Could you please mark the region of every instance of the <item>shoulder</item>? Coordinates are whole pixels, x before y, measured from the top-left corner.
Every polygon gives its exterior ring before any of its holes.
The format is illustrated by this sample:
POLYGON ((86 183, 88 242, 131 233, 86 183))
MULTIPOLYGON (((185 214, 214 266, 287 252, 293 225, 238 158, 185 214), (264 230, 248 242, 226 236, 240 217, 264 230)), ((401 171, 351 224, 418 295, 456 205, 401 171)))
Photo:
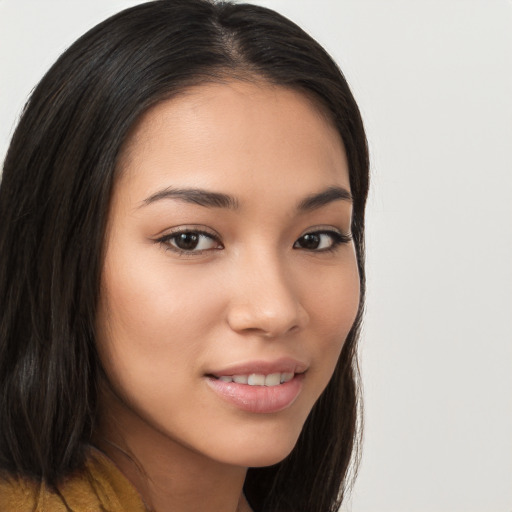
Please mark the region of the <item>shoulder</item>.
POLYGON ((22 478, 11 478, 0 480, 0 511, 33 512, 67 512, 71 509, 75 512, 96 512, 100 510, 107 512, 118 512, 124 510, 129 510, 135 512, 145 512, 145 508, 139 495, 135 489, 114 464, 104 455, 96 449, 91 448, 84 470, 78 473, 71 475, 60 484, 57 491, 50 490, 43 482, 22 478))

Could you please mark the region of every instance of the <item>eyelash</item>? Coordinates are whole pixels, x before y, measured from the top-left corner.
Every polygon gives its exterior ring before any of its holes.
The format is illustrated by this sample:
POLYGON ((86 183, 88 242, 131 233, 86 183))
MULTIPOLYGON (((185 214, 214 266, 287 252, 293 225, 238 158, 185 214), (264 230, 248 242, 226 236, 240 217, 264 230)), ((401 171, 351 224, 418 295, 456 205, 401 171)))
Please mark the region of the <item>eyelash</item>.
POLYGON ((198 235, 200 237, 205 237, 212 240, 217 242, 221 247, 216 249, 224 248, 223 247, 217 236, 209 232, 203 230, 197 229, 192 229, 189 228, 185 229, 180 229, 166 235, 156 240, 156 242, 162 244, 166 250, 169 250, 179 254, 180 255, 198 255, 202 254, 206 251, 215 249, 196 250, 192 250, 188 251, 177 247, 172 245, 171 241, 181 235, 188 234, 198 235))
POLYGON ((294 249, 296 243, 300 240, 304 238, 309 235, 318 235, 316 236, 328 235, 331 239, 331 244, 329 247, 321 249, 303 249, 310 252, 323 253, 331 253, 336 251, 342 245, 348 244, 353 240, 350 234, 341 233, 337 231, 326 229, 321 229, 314 231, 308 232, 301 236, 294 244, 294 249))
MULTIPOLYGON (((207 251, 214 250, 218 250, 223 248, 218 237, 210 232, 198 229, 191 229, 187 228, 174 231, 156 240, 156 242, 164 246, 164 248, 183 256, 192 255, 200 255, 207 251), (198 250, 185 250, 172 245, 171 241, 184 234, 192 234, 201 237, 205 237, 217 242, 220 247, 198 250)), ((309 235, 318 235, 316 236, 328 235, 331 239, 331 246, 321 249, 304 249, 305 251, 315 253, 330 253, 334 252, 342 245, 350 243, 353 237, 349 234, 345 234, 331 229, 320 229, 315 231, 311 231, 304 234, 294 243, 293 248, 301 249, 301 247, 296 247, 297 242, 309 235)))

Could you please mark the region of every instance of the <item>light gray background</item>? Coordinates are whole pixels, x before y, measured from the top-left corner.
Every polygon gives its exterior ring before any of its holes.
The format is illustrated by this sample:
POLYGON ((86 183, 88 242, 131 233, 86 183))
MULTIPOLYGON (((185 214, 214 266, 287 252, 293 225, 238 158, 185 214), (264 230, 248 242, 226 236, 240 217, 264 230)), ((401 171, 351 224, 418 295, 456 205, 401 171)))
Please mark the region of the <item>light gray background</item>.
MULTIPOLYGON (((263 0, 254 2, 274 8, 293 19, 324 44, 340 64, 360 104, 367 127, 372 157, 372 189, 368 212, 368 306, 361 353, 366 413, 366 438, 360 476, 345 510, 355 512, 512 512, 512 1, 504 0, 263 0)), ((140 2, 127 0, 0 0, 0 160, 4 154, 16 119, 29 92, 59 54, 84 31, 113 12, 140 2)))

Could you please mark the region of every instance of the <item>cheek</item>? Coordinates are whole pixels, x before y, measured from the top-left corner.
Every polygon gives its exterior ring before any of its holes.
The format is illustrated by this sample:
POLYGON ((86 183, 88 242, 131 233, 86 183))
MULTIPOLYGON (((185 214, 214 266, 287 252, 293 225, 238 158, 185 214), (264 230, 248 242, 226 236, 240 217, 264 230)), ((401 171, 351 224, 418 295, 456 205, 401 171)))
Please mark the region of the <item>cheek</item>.
POLYGON ((216 305, 207 303, 204 291, 209 285, 202 276, 195 275, 188 269, 173 269, 159 253, 157 258, 139 258, 135 255, 128 261, 114 255, 111 259, 115 261, 115 265, 106 264, 102 282, 102 307, 111 330, 124 332, 128 337, 138 340, 141 346, 165 344, 172 338, 176 340, 198 325, 198 313, 216 305))
POLYGON ((312 272, 307 285, 311 291, 307 298, 309 310, 313 312, 315 320, 325 327, 326 333, 339 334, 345 334, 344 338, 350 329, 356 317, 359 305, 360 295, 360 282, 355 252, 351 251, 344 260, 333 268, 329 267, 312 272))
POLYGON ((315 286, 311 286, 313 292, 308 295, 308 307, 311 316, 311 320, 317 335, 315 337, 316 343, 313 348, 317 359, 316 369, 322 374, 322 379, 326 385, 333 372, 348 334, 353 325, 358 312, 360 296, 360 283, 355 256, 352 261, 348 261, 334 272, 330 268, 323 280, 321 274, 316 273, 315 286))
POLYGON ((145 261, 132 250, 130 259, 125 259, 120 255, 113 252, 108 254, 102 278, 102 287, 97 319, 98 341, 98 349, 103 362, 113 379, 121 380, 121 375, 130 374, 135 378, 135 373, 156 376, 168 374, 170 368, 180 368, 195 357, 199 351, 200 331, 205 326, 198 324, 198 309, 203 310, 204 299, 197 288, 192 286, 185 272, 170 273, 168 266, 162 265, 161 261, 145 261))
POLYGON ((181 410, 187 405, 183 401, 194 375, 194 363, 202 353, 201 344, 203 326, 197 322, 197 310, 201 307, 199 294, 194 287, 187 286, 187 280, 178 273, 172 276, 160 263, 135 257, 129 262, 118 256, 112 265, 107 258, 102 279, 101 294, 97 318, 98 340, 98 352, 110 384, 123 402, 156 425, 168 425, 173 410, 181 410))

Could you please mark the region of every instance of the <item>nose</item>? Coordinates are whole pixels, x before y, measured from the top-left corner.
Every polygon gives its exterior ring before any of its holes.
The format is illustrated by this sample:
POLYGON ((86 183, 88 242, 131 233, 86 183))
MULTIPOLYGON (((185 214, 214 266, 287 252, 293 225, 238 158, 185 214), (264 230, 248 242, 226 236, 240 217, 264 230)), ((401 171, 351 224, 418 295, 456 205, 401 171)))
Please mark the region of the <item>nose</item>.
POLYGON ((232 295, 228 310, 227 319, 231 329, 240 333, 251 333, 268 338, 276 338, 304 328, 309 321, 309 315, 303 306, 297 289, 298 285, 286 271, 285 266, 278 257, 253 258, 239 267, 238 271, 234 273, 232 295))

